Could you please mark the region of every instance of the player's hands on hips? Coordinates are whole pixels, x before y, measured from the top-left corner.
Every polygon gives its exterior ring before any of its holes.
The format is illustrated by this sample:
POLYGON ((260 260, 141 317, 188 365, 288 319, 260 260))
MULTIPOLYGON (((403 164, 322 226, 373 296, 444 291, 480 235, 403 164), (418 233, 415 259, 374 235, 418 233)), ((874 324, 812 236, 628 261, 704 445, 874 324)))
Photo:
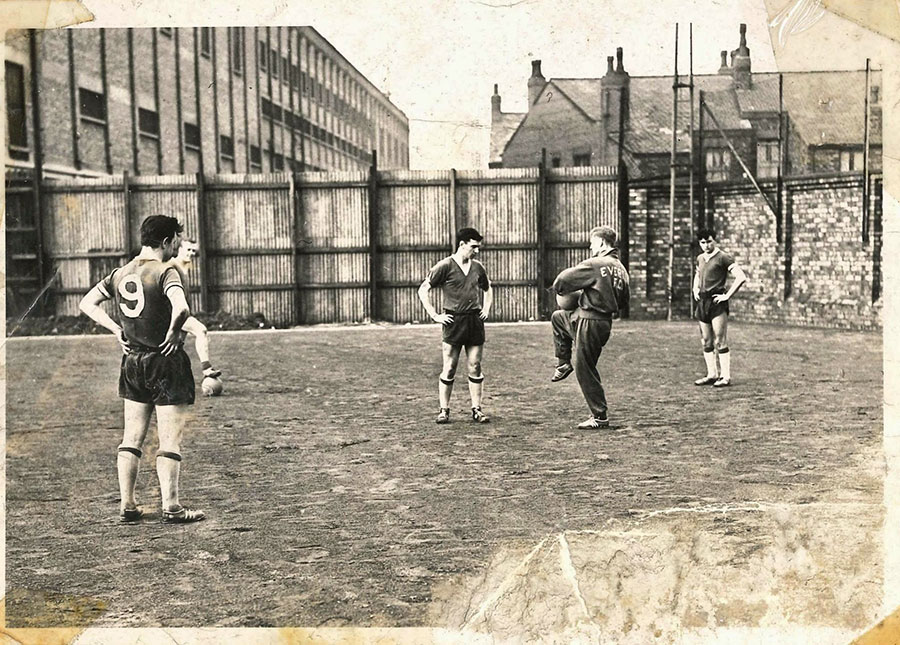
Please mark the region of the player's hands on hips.
POLYGON ((437 314, 437 313, 431 316, 434 321, 443 324, 441 325, 449 324, 453 322, 453 316, 448 313, 437 314))
POLYGON ((130 353, 131 349, 127 339, 124 334, 124 329, 119 328, 115 335, 121 347, 124 354, 130 353))
POLYGON ((170 355, 182 347, 183 340, 180 331, 169 330, 163 343, 159 346, 162 354, 167 356, 170 355))
POLYGON ((487 309, 482 309, 479 314, 480 319, 484 321, 485 319, 486 321, 489 316, 489 310, 487 309))
POLYGON ((728 296, 724 294, 717 294, 712 297, 713 302, 717 304, 719 303, 726 302, 729 300, 729 296, 728 296))

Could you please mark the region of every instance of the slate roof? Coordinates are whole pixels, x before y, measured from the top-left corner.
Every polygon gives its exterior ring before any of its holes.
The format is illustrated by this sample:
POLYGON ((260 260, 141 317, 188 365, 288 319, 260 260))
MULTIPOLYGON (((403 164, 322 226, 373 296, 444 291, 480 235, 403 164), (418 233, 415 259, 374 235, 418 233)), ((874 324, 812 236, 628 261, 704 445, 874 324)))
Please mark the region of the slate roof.
MULTIPOLYGON (((827 71, 823 72, 783 72, 784 108, 794 129, 808 145, 833 145, 862 144, 864 135, 865 71, 827 71)), ((731 76, 726 74, 694 75, 695 127, 699 125, 699 94, 702 89, 707 104, 724 131, 733 131, 751 128, 751 118, 777 114, 779 109, 778 72, 753 73, 751 87, 745 90, 734 88, 731 76)), ((672 133, 672 76, 635 76, 630 79, 630 111, 625 143, 627 149, 636 154, 661 154, 670 152, 672 133)), ((549 79, 593 120, 602 120, 602 94, 600 78, 572 79, 549 79)), ((516 113, 492 130, 491 160, 499 160, 505 146, 526 115, 516 113)), ((685 101, 679 105, 678 125, 680 148, 686 149, 689 106, 685 101)), ((871 85, 881 85, 880 72, 872 72, 871 85)), ((881 135, 870 133, 872 143, 880 143, 881 135)), ((712 122, 707 118, 707 130, 714 130, 712 122)), ((618 140, 618 132, 611 132, 611 139, 618 140)), ((688 90, 681 90, 686 99, 688 90)))

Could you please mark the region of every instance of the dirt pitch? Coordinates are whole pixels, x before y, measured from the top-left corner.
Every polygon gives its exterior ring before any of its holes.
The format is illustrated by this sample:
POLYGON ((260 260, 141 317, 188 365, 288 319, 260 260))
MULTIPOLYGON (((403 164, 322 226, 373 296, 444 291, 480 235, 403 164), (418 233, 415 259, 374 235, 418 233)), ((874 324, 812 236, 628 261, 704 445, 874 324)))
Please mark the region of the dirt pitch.
MULTIPOLYGON (((628 615, 616 616, 623 592, 640 596, 637 567, 659 561, 647 574, 660 581, 668 553, 684 555, 669 592, 642 601, 679 614, 679 628, 778 624, 771 601, 761 608, 745 590, 721 591, 766 574, 768 596, 782 594, 781 619, 858 630, 877 617, 881 577, 882 413, 881 336, 874 334, 732 324, 734 386, 717 390, 691 385, 703 368, 695 324, 618 321, 600 363, 611 408, 611 429, 581 432, 572 427, 588 415, 574 378, 551 385, 553 361, 549 324, 489 325, 485 359, 487 426, 468 422, 465 379, 458 379, 450 426, 434 425, 440 356, 438 326, 328 328, 212 335, 215 364, 223 370, 227 394, 217 399, 198 398, 193 425, 184 444, 183 499, 208 511, 209 521, 186 527, 161 526, 152 434, 143 459, 138 494, 150 517, 136 526, 118 523, 114 461, 121 428, 121 405, 115 391, 119 357, 113 337, 17 338, 7 344, 7 626, 422 626, 506 630, 513 636, 522 621, 507 604, 520 592, 534 603, 534 567, 563 557, 562 584, 574 583, 575 610, 607 630, 647 628, 638 604, 628 615), (722 596, 679 608, 679 583, 699 574, 722 596), (629 548, 580 541, 605 532, 635 546, 629 572, 614 558, 629 548), (727 569, 734 578, 715 581, 727 569)), ((674 628, 655 620, 655 636, 674 628)))

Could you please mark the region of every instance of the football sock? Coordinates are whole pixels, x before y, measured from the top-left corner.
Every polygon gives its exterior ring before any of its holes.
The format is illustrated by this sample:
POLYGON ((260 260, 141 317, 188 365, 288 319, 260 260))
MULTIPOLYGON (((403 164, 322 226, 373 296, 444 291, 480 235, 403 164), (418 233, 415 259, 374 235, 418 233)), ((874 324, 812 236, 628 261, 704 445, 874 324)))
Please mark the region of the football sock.
POLYGON ((159 480, 162 500, 161 501, 164 510, 170 510, 179 508, 179 477, 180 473, 181 457, 178 453, 159 451, 157 454, 156 467, 159 480))
POLYGON ((481 406, 484 376, 482 375, 478 377, 469 376, 469 389, 472 406, 476 408, 481 406))
POLYGON ((454 381, 453 379, 449 379, 439 378, 439 399, 441 408, 450 408, 450 402, 454 381))
POLYGON ((707 377, 713 378, 717 376, 716 361, 716 355, 714 351, 710 350, 711 351, 704 351, 704 354, 703 354, 707 369, 707 377))
POLYGON ((136 508, 135 491, 136 482, 139 470, 141 451, 134 448, 120 446, 118 450, 117 463, 117 468, 120 491, 121 508, 136 508))
POLYGON ((731 380, 730 363, 730 352, 728 348, 719 349, 719 361, 721 369, 721 378, 731 380))

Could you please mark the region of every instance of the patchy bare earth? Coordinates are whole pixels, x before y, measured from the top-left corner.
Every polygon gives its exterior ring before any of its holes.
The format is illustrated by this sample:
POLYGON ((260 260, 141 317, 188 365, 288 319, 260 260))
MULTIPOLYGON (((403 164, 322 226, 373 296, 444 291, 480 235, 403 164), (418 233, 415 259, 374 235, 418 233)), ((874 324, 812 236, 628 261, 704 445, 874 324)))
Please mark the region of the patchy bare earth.
POLYGON ((512 607, 520 593, 526 606, 544 594, 558 634, 588 621, 600 634, 648 631, 658 639, 686 628, 775 625, 781 620, 859 630, 877 617, 881 578, 882 412, 881 336, 874 334, 731 324, 734 386, 716 390, 691 385, 704 369, 695 324, 618 321, 600 363, 611 408, 611 429, 579 432, 573 425, 588 416, 575 379, 550 384, 554 362, 549 324, 489 325, 485 359, 487 426, 468 422, 465 380, 459 377, 450 426, 434 425, 440 355, 438 326, 329 328, 211 335, 214 363, 223 370, 227 393, 216 399, 198 398, 193 425, 184 444, 182 499, 207 511, 209 520, 186 528, 160 525, 153 438, 146 447, 138 489, 150 517, 136 526, 118 523, 114 452, 120 439, 121 403, 115 396, 119 357, 113 337, 17 338, 7 344, 7 624, 11 627, 74 626, 426 626, 488 630, 528 641, 542 632, 512 607), (649 592, 640 576, 658 581, 649 592), (675 614, 677 624, 653 616, 675 614))

